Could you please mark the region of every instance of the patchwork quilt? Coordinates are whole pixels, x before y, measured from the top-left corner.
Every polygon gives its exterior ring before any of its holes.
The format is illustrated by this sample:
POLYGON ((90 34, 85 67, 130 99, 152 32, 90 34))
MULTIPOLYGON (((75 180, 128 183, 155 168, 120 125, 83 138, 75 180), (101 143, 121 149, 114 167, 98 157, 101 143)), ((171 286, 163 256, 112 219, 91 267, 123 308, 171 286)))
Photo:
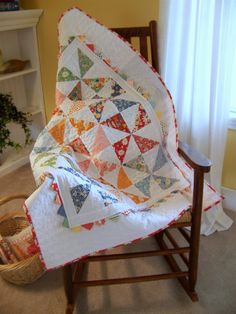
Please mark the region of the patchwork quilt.
MULTIPOLYGON (((174 109, 170 94, 161 78, 142 56, 115 33, 109 30, 76 8, 64 13, 59 23, 59 43, 60 47, 56 88, 56 106, 52 117, 48 124, 38 137, 30 157, 32 169, 38 188, 26 202, 25 209, 32 224, 44 267, 49 269, 61 266, 67 263, 97 252, 141 239, 162 230, 175 221, 190 207, 192 195, 192 169, 187 166, 177 153, 178 139, 174 109)), ((220 196, 209 186, 205 183, 204 194, 204 210, 221 200, 220 196)))

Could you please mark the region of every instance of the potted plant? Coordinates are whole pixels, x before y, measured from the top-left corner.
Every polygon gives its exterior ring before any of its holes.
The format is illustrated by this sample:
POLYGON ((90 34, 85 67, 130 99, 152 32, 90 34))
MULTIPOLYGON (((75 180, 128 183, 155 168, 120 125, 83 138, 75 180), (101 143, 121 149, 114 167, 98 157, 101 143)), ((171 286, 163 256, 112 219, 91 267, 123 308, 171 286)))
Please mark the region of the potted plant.
POLYGON ((25 113, 17 109, 13 102, 13 97, 9 94, 4 94, 0 93, 0 155, 1 155, 4 149, 9 146, 14 148, 18 150, 22 147, 20 144, 11 139, 11 136, 10 138, 11 133, 9 129, 8 130, 8 125, 11 121, 12 122, 19 124, 22 128, 25 134, 25 145, 30 143, 31 141, 31 132, 29 128, 29 125, 31 122, 29 113, 25 113))

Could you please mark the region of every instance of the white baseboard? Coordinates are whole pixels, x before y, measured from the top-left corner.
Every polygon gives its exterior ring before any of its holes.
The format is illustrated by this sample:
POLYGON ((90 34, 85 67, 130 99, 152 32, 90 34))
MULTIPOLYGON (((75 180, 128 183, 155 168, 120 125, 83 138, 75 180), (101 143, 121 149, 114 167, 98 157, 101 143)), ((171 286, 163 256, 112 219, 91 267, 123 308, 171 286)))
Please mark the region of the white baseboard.
POLYGON ((223 202, 223 207, 230 210, 236 211, 236 190, 230 189, 231 188, 222 187, 222 194, 224 195, 225 199, 223 202))

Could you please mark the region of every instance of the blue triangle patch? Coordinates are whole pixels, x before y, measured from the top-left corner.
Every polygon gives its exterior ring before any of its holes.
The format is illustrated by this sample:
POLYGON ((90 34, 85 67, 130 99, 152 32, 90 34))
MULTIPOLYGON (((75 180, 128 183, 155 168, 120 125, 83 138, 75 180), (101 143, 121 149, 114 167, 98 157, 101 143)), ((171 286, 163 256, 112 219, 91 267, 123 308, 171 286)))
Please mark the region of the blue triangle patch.
POLYGON ((138 104, 137 102, 127 100, 123 99, 115 99, 117 100, 112 100, 112 101, 116 106, 119 111, 120 112, 126 109, 138 104))
POLYGON ((163 190, 165 190, 169 188, 175 183, 179 181, 179 180, 171 178, 168 178, 166 177, 153 175, 153 178, 158 184, 161 188, 163 190))
POLYGON ((74 204, 76 208, 76 212, 79 213, 83 205, 89 194, 91 187, 91 185, 89 184, 78 184, 78 185, 70 189, 71 196, 74 204))
POLYGON ((149 197, 151 197, 150 192, 150 184, 151 176, 149 176, 144 179, 136 183, 135 186, 136 187, 146 196, 149 197))
POLYGON ((57 213, 59 215, 66 218, 67 217, 66 214, 65 210, 63 205, 61 205, 58 210, 57 213))
POLYGON ((158 170, 164 166, 167 162, 167 159, 165 155, 161 146, 159 146, 159 148, 157 156, 154 167, 153 168, 153 172, 157 171, 158 170))

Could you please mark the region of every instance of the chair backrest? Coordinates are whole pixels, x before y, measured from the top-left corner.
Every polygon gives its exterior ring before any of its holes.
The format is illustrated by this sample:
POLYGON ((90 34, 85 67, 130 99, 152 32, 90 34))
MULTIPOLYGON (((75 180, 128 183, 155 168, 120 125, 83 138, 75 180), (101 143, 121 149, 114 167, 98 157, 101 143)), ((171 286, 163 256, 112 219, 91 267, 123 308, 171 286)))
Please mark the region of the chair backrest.
POLYGON ((148 60, 148 37, 150 38, 151 52, 151 57, 150 59, 152 62, 153 67, 159 72, 158 52, 157 43, 157 22, 153 20, 154 21, 150 21, 149 26, 143 27, 139 27, 117 28, 113 28, 112 30, 116 32, 121 36, 131 43, 131 38, 135 37, 139 38, 140 48, 140 52, 145 59, 148 60))

